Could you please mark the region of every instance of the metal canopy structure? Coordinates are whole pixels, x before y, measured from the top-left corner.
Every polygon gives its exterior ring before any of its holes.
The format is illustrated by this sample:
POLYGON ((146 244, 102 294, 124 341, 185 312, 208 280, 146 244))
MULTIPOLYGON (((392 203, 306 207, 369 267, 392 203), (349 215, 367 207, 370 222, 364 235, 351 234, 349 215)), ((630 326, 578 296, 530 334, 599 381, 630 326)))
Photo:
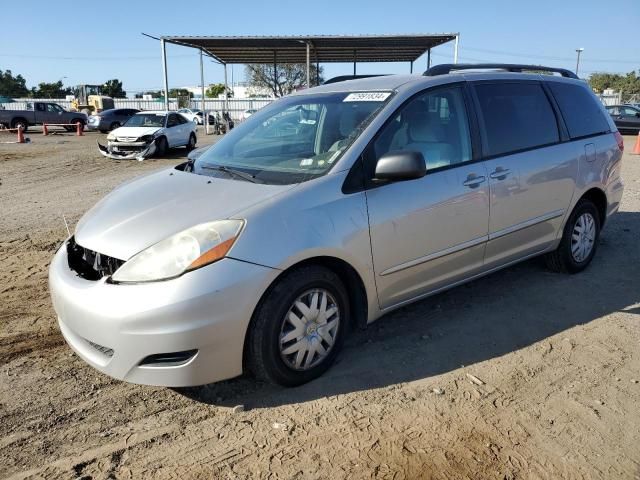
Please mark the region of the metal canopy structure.
MULTIPOLYGON (((356 75, 356 66, 358 62, 409 62, 411 74, 413 70, 413 63, 427 52, 427 70, 431 65, 431 49, 448 42, 455 41, 453 61, 457 63, 458 55, 459 33, 442 33, 436 34, 382 35, 358 35, 354 36, 334 35, 304 36, 163 36, 159 38, 161 45, 164 86, 165 109, 168 109, 168 82, 166 52, 166 43, 199 49, 200 59, 202 98, 202 107, 204 111, 204 78, 202 58, 204 54, 224 66, 225 92, 227 91, 227 64, 273 64, 275 72, 278 64, 306 64, 306 86, 311 87, 310 66, 312 61, 318 65, 322 63, 353 63, 353 75, 356 75)), ((225 94, 225 111, 228 102, 225 94)))
POLYGON ((160 37, 167 42, 199 49, 222 64, 272 64, 275 56, 278 63, 294 63, 303 64, 307 62, 307 44, 310 48, 310 60, 322 63, 355 62, 412 62, 416 60, 430 49, 456 39, 457 33, 447 34, 375 35, 341 36, 330 35, 318 36, 292 36, 230 37, 170 36, 160 37))

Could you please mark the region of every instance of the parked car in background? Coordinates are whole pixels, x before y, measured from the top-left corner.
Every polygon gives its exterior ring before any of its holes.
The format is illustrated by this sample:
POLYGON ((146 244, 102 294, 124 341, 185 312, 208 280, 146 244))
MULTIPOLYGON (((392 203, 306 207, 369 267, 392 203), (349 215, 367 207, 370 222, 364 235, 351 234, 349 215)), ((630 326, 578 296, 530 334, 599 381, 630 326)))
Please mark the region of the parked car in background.
POLYGON ((155 111, 143 111, 132 116, 123 126, 112 131, 107 137, 107 146, 98 143, 99 150, 104 156, 114 159, 135 159, 142 160, 156 154, 161 157, 166 154, 169 148, 186 146, 188 151, 194 150, 197 141, 196 132, 196 124, 177 112, 155 111))
MULTIPOLYGON (((87 124, 87 116, 81 112, 71 112, 67 111, 57 103, 49 102, 35 102, 27 104, 27 110, 0 110, 0 124, 15 128, 22 127, 23 131, 27 131, 29 126, 38 125, 45 123, 58 124, 72 124, 81 123, 83 126, 87 124)), ((75 130, 75 126, 64 127, 68 130, 75 130)))
POLYGON ((640 132, 640 108, 632 105, 614 105, 605 107, 607 111, 611 116, 615 124, 619 130, 631 133, 636 133, 640 132))
MULTIPOLYGON (((448 73, 466 67, 449 65, 431 68, 425 76, 403 75, 363 79, 306 89, 272 102, 191 161, 143 177, 118 187, 84 215, 51 262, 48 282, 63 337, 85 362, 108 375, 136 383, 172 386, 200 385, 240 375, 246 368, 262 379, 291 387, 318 377, 333 363, 351 327, 362 327, 394 309, 532 257, 544 254, 550 269, 574 274, 587 268, 597 251, 601 229, 619 208, 624 186, 620 177, 623 139, 593 92, 570 71, 553 69, 567 77, 505 71, 448 73)), ((112 132, 112 143, 164 136, 164 112, 136 114, 130 121, 137 125, 112 132)))
POLYGON ((241 120, 245 120, 249 118, 252 115, 257 112, 257 109, 248 109, 244 111, 243 111, 241 115, 241 120))
POLYGON ((105 110, 99 113, 95 114, 89 116, 87 126, 89 130, 99 130, 102 134, 120 127, 128 121, 130 117, 141 111, 139 109, 122 108, 120 109, 113 109, 105 110))
POLYGON ((176 111, 184 116, 189 120, 193 121, 201 125, 203 124, 203 114, 201 110, 186 108, 183 108, 176 111))

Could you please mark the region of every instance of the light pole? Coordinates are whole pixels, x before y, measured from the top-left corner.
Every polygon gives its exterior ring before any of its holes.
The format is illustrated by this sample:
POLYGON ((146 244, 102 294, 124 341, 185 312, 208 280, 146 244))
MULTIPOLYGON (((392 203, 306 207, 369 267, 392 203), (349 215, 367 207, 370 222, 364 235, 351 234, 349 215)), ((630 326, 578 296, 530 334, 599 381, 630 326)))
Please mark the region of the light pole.
POLYGON ((575 74, 576 72, 576 76, 578 76, 579 68, 580 56, 582 51, 584 51, 584 48, 578 48, 576 49, 577 55, 577 60, 575 74))

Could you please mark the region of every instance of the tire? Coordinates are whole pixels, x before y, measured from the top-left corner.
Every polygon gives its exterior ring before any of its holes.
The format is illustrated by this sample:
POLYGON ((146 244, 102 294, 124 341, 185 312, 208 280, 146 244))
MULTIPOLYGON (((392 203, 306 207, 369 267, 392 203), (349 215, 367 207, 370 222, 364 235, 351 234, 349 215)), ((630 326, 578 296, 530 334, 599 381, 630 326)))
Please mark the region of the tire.
POLYGON ((196 148, 197 139, 195 135, 196 134, 191 133, 187 145, 186 144, 187 151, 191 151, 196 148))
POLYGON ((110 131, 102 129, 101 129, 99 131, 101 132, 99 133, 106 134, 110 131))
POLYGON ((594 203, 587 199, 580 199, 570 216, 564 228, 562 239, 557 249, 544 257, 548 268, 553 271, 563 273, 578 273, 587 267, 595 255, 599 241, 601 222, 598 210, 594 203))
POLYGON ((119 122, 112 122, 109 129, 111 131, 116 129, 120 127, 121 126, 119 122))
POLYGON ((320 266, 306 266, 284 275, 267 293, 254 313, 248 332, 247 353, 247 367, 258 379, 288 387, 300 385, 319 377, 332 365, 342 346, 350 323, 349 314, 349 301, 344 285, 338 276, 330 270, 320 266), (328 313, 335 307, 335 313, 329 313, 328 320, 317 314, 317 310, 322 310, 323 303, 328 313), (301 302, 312 309, 307 310, 307 316, 297 305, 301 302), (297 329, 292 322, 287 320, 293 314, 299 323, 297 329), (326 352, 321 354, 318 345, 326 352), (332 339, 332 344, 328 342, 326 338, 332 339), (290 340, 284 340, 289 334, 290 340), (315 304, 316 312, 312 311, 315 304), (323 295, 326 303, 322 301, 323 295))
POLYGON ((28 129, 28 122, 23 118, 17 118, 12 121, 11 126, 13 128, 19 128, 21 125, 22 127, 23 132, 26 132, 28 129))
POLYGON ((165 156, 168 150, 168 143, 166 137, 163 136, 156 139, 156 156, 161 157, 165 156))

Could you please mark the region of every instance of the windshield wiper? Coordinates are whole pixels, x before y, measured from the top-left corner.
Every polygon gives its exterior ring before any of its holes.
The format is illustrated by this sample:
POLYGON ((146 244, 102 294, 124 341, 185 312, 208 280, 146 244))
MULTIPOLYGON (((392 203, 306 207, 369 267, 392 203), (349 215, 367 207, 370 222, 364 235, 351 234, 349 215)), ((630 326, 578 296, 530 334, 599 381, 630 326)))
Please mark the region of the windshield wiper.
POLYGON ((263 183, 253 175, 247 173, 240 170, 233 169, 223 165, 217 165, 205 164, 200 166, 201 168, 211 170, 216 170, 224 172, 231 176, 235 176, 237 177, 253 183, 263 183))

